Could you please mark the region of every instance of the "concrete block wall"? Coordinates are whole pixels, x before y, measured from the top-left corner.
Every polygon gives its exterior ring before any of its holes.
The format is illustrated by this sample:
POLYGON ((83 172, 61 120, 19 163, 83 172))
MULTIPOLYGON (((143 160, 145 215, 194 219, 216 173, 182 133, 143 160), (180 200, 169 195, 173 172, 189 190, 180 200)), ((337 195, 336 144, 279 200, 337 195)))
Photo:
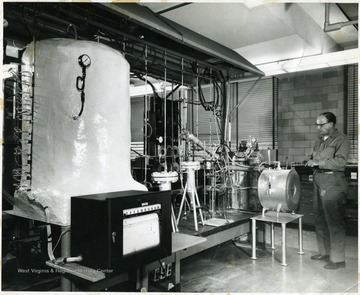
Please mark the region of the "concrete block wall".
POLYGON ((282 75, 278 76, 279 80, 278 105, 278 160, 285 164, 286 156, 288 157, 288 162, 301 162, 309 157, 312 151, 312 147, 318 136, 317 128, 315 125, 318 114, 327 111, 333 112, 337 118, 337 127, 340 131, 344 131, 344 123, 345 71, 343 66, 314 70, 282 75))

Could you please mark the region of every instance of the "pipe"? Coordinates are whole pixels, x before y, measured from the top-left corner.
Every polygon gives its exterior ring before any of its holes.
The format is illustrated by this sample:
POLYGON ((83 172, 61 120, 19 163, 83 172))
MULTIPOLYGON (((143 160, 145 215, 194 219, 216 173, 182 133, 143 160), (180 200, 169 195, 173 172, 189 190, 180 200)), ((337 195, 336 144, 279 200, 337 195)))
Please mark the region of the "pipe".
POLYGON ((287 266, 286 259, 286 224, 284 223, 281 224, 282 240, 282 257, 281 264, 279 265, 286 266, 287 266))
MULTIPOLYGON (((165 80, 164 87, 164 127, 164 138, 165 158, 166 160, 167 152, 167 99, 166 92, 167 74, 167 70, 166 68, 167 56, 165 51, 164 60, 164 82, 165 80)), ((167 163, 165 159, 165 172, 167 172, 167 163)))
POLYGON ((215 153, 213 153, 207 149, 206 148, 202 142, 196 137, 192 134, 186 131, 184 133, 185 138, 190 141, 191 141, 195 144, 201 148, 208 154, 212 157, 218 158, 217 157, 219 156, 215 153))
POLYGON ((274 250, 275 250, 275 237, 274 224, 275 223, 271 222, 271 249, 274 250))
POLYGON ((345 26, 354 25, 358 23, 358 20, 343 22, 339 22, 331 24, 330 23, 330 3, 325 3, 325 17, 324 28, 324 32, 329 32, 339 30, 343 27, 345 26))
POLYGON ((298 235, 299 250, 298 254, 304 254, 303 249, 303 243, 302 226, 302 219, 300 216, 299 220, 298 235))
POLYGON ((252 217, 252 254, 251 259, 257 260, 256 255, 256 219, 253 219, 252 217))

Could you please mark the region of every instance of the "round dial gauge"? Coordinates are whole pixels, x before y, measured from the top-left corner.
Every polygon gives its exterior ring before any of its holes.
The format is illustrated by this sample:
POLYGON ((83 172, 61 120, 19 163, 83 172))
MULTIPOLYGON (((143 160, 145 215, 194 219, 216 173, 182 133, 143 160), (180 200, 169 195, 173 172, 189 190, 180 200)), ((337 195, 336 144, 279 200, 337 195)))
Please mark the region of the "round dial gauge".
POLYGON ((86 54, 82 54, 84 55, 79 56, 78 61, 81 67, 86 67, 90 66, 91 62, 91 58, 86 54))

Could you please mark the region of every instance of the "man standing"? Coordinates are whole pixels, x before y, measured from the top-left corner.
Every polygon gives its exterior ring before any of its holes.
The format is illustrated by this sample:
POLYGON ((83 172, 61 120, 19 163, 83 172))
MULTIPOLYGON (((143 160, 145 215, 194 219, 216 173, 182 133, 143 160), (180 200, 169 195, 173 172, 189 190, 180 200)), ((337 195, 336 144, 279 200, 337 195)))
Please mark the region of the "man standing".
POLYGON ((320 136, 315 142, 311 158, 305 165, 314 168, 314 203, 315 225, 319 254, 312 256, 311 260, 324 260, 328 262, 324 267, 326 269, 336 269, 345 267, 345 236, 344 213, 344 208, 343 204, 346 197, 347 187, 347 182, 344 173, 350 146, 349 141, 346 135, 340 132, 335 128, 336 120, 336 116, 330 112, 324 112, 317 117, 316 124, 320 136))

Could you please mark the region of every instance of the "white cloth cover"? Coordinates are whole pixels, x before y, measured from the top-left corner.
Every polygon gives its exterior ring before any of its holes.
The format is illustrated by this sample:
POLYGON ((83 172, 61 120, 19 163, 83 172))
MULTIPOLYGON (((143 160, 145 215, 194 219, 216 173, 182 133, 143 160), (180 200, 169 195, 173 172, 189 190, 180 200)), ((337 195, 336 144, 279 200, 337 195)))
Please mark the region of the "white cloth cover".
POLYGON ((29 44, 22 58, 24 72, 33 69, 34 73, 34 94, 31 177, 31 186, 29 191, 16 191, 13 214, 37 220, 46 221, 43 207, 48 207, 50 223, 61 225, 70 225, 70 200, 71 196, 129 190, 147 190, 145 186, 133 180, 130 171, 130 144, 131 140, 130 123, 129 64, 120 52, 100 43, 67 39, 50 39, 29 44), (74 120, 74 116, 78 115, 81 107, 81 92, 76 89, 77 76, 82 76, 82 69, 78 62, 78 57, 86 53, 91 59, 91 65, 86 69, 85 90, 85 101, 83 113, 78 120, 74 120))

